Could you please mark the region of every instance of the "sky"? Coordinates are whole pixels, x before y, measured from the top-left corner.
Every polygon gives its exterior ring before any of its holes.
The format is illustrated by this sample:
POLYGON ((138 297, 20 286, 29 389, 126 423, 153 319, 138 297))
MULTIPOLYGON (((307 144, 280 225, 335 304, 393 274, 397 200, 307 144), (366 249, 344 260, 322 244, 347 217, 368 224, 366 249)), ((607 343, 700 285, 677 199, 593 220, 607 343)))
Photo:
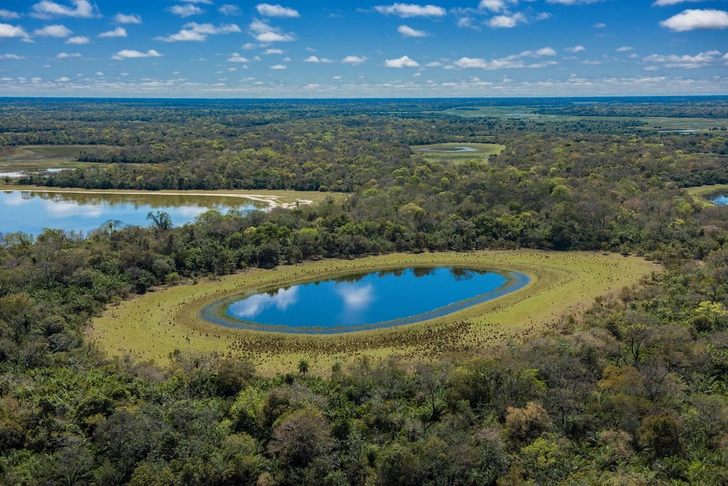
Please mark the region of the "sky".
POLYGON ((0 4, 0 96, 231 98, 346 98, 592 96, 655 95, 728 95, 728 0, 471 0, 394 3, 360 0, 287 0, 282 3, 237 2, 230 0, 97 0, 3 0, 0 4))

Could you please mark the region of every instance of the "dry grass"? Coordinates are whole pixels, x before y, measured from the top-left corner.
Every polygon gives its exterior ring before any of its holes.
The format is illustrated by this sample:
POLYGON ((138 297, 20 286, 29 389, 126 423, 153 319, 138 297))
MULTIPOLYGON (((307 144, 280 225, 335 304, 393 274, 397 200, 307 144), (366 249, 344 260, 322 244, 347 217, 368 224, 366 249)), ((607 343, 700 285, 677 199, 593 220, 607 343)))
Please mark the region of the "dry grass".
POLYGON ((254 269, 224 278, 160 290, 111 307, 95 321, 87 335, 111 355, 129 354, 164 365, 173 350, 219 351, 249 359, 263 375, 294 371, 299 360, 308 359, 313 373, 326 374, 334 362, 346 363, 364 355, 374 360, 396 355, 411 361, 456 356, 462 357, 486 353, 488 348, 519 339, 554 323, 567 314, 579 313, 593 302, 595 297, 611 293, 636 283, 643 277, 662 270, 660 266, 638 258, 587 252, 489 251, 469 253, 400 254, 364 258, 351 261, 329 260, 269 270, 254 269), (520 271, 533 279, 524 289, 450 315, 421 323, 394 328, 334 335, 295 335, 231 329, 209 323, 198 317, 202 307, 224 297, 258 288, 313 280, 369 270, 406 267, 412 265, 455 266, 520 271))

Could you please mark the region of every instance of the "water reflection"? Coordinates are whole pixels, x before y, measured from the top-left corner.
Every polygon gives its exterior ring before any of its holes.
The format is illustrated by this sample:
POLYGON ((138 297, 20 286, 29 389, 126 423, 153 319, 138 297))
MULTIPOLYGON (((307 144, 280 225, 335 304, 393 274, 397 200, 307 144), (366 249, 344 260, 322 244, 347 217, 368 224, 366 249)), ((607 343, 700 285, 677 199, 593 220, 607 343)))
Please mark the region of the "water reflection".
POLYGON ((225 300, 211 306, 225 306, 217 316, 226 315, 232 320, 223 322, 245 322, 265 325, 286 326, 293 329, 332 328, 353 327, 393 321, 414 322, 446 314, 488 299, 524 285, 529 279, 517 277, 510 286, 508 277, 498 273, 458 268, 425 267, 419 268, 399 269, 357 274, 299 285, 286 289, 278 289, 271 292, 256 294, 237 301, 225 300))
POLYGON ((280 311, 284 311, 297 302, 300 286, 295 286, 288 289, 280 289, 272 294, 258 294, 236 303, 230 306, 230 312, 241 318, 248 319, 252 319, 256 317, 268 308, 274 308, 280 311))
POLYGON ((24 191, 1 191, 0 196, 0 232, 5 234, 19 232, 37 235, 47 228, 89 232, 98 228, 110 220, 120 221, 125 225, 148 226, 147 213, 155 211, 163 211, 169 214, 175 227, 190 222, 212 209, 224 214, 236 211, 246 212, 255 209, 267 208, 267 204, 242 198, 174 195, 61 193, 24 191))

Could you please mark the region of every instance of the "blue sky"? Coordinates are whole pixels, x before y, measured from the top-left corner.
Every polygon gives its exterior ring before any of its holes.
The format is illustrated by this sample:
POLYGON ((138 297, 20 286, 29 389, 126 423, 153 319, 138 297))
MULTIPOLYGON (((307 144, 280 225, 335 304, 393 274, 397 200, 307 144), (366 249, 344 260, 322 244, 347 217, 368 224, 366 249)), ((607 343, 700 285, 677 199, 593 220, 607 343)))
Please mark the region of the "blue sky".
POLYGON ((83 0, 4 1, 0 5, 0 96, 160 97, 273 98, 339 97, 562 96, 728 94, 728 0, 474 0, 390 3, 365 1, 297 0, 265 3, 206 0, 93 1, 83 0))

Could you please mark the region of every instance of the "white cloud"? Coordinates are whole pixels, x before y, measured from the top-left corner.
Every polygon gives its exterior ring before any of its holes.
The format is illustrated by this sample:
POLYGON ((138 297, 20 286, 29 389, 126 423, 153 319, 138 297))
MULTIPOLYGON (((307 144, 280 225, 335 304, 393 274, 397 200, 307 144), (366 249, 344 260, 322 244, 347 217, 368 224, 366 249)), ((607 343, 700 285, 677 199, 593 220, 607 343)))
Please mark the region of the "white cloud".
POLYGON ((555 50, 549 47, 545 47, 536 51, 535 54, 537 56, 554 56, 557 54, 555 50))
POLYGON ((630 46, 623 46, 616 49, 616 52, 628 52, 634 50, 634 47, 630 46))
POLYGON ((58 24, 54 25, 48 25, 41 29, 36 29, 34 32, 35 35, 45 37, 63 38, 68 37, 73 33, 72 31, 63 25, 58 24))
POLYGON ((557 64, 553 61, 549 61, 536 63, 530 63, 526 62, 526 58, 550 57, 556 55, 555 50, 549 47, 545 47, 534 51, 527 50, 517 54, 489 61, 485 59, 464 57, 453 62, 455 66, 463 69, 474 68, 489 70, 506 69, 531 68, 541 68, 557 64))
POLYGON ((385 60, 385 66, 389 68, 402 68, 406 67, 411 68, 416 67, 420 67, 419 63, 418 63, 406 55, 396 59, 391 59, 385 60))
POLYGON ((453 63, 460 68, 473 68, 488 69, 489 65, 488 61, 484 59, 476 58, 463 57, 453 63))
POLYGON ((579 45, 568 48, 565 49, 565 50, 572 53, 576 53, 581 52, 586 50, 584 46, 579 45))
POLYGON ((184 5, 174 5, 167 10, 174 14, 184 18, 195 15, 198 15, 203 13, 202 9, 194 5, 190 4, 184 5))
POLYGON ((598 29, 606 28, 608 26, 604 23, 595 23, 597 24, 593 24, 592 27, 598 29))
POLYGON ((112 57, 112 59, 119 60, 139 58, 160 57, 163 55, 153 49, 150 50, 145 53, 140 51, 134 50, 125 49, 120 51, 112 57))
POLYGON ((678 32, 697 30, 703 30, 724 29, 728 28, 728 12, 719 10, 709 9, 684 10, 685 11, 659 23, 660 26, 668 28, 673 31, 678 32))
POLYGON ((158 37, 154 39, 169 42, 200 41, 205 41, 208 35, 214 35, 236 33, 243 32, 237 24, 222 24, 216 27, 212 24, 207 23, 203 24, 199 24, 195 22, 191 22, 184 25, 182 29, 178 33, 170 35, 166 37, 158 37))
POLYGON ((270 67, 270 69, 275 70, 283 70, 287 69, 287 66, 285 65, 278 64, 270 67))
POLYGON ((696 2, 705 1, 703 0, 658 0, 653 3, 653 6, 668 6, 689 2, 696 2))
POLYGON ((117 13, 114 17, 114 22, 121 24, 141 24, 142 20, 141 16, 136 14, 130 14, 126 15, 126 14, 117 13))
POLYGON ((98 9, 87 0, 71 0, 72 5, 76 8, 73 8, 47 0, 44 0, 32 6, 33 13, 30 15, 37 18, 46 19, 66 16, 76 18, 91 18, 98 17, 98 9))
POLYGON ((80 45, 89 44, 90 42, 90 38, 86 36, 76 36, 69 38, 66 42, 66 44, 71 44, 80 45))
POLYGON ((267 22, 255 19, 249 26, 251 35, 253 35, 258 42, 265 44, 276 42, 294 41, 296 39, 294 33, 284 33, 278 28, 269 25, 267 22))
POLYGON ((13 19, 18 19, 21 17, 19 13, 11 11, 4 9, 0 9, 0 18, 8 20, 13 19))
POLYGON ((517 4, 517 0, 511 0, 507 2, 506 0, 481 0, 478 7, 479 9, 488 10, 492 12, 500 12, 507 9, 507 3, 517 4))
POLYGON ((61 52, 55 57, 59 59, 76 58, 82 57, 83 56, 79 53, 69 53, 61 52))
POLYGON ((20 37, 28 39, 29 37, 22 27, 18 26, 14 26, 9 24, 0 23, 0 38, 13 38, 20 37))
POLYGON ((547 0, 547 3, 555 4, 570 5, 588 4, 601 2, 602 1, 607 1, 605 0, 547 0))
POLYGON ((266 55, 278 55, 283 54, 284 51, 280 49, 270 48, 268 49, 261 54, 266 55))
POLYGON ((260 4, 256 6, 256 9, 260 15, 267 17, 292 18, 296 18, 300 17, 299 12, 293 9, 284 7, 279 4, 274 5, 268 4, 260 4))
POLYGON ((246 58, 241 56, 237 53, 233 53, 227 60, 227 62, 243 63, 247 63, 250 61, 246 58))
POLYGON ((495 16, 491 18, 488 24, 491 28, 512 28, 521 23, 527 23, 526 17, 522 13, 517 13, 512 15, 501 15, 495 16))
POLYGON ((21 60, 25 59, 25 57, 14 54, 0 54, 0 60, 21 60))
POLYGON ((439 67, 443 64, 437 61, 433 61, 425 65, 427 67, 431 67, 429 68, 435 67, 439 67))
POLYGON ((447 13, 445 9, 441 7, 432 5, 423 5, 396 3, 388 6, 374 6, 375 10, 386 15, 395 15, 403 18, 418 17, 444 17, 447 13))
POLYGON ((340 62, 344 63, 342 64, 359 65, 363 63, 367 60, 367 57, 361 57, 353 55, 349 55, 351 56, 347 56, 340 62))
POLYGON ((239 7, 235 5, 226 4, 222 4, 218 9, 218 10, 222 15, 231 16, 237 16, 241 14, 241 11, 239 7))
POLYGON ((324 58, 319 58, 313 55, 303 60, 305 61, 303 62, 310 63, 333 63, 334 61, 330 59, 324 58))
POLYGON ((416 30, 406 25, 402 25, 396 30, 404 37, 426 37, 430 34, 424 31, 416 30))
POLYGON ((106 38, 127 37, 127 32, 124 28, 120 27, 116 27, 115 29, 110 31, 104 32, 98 35, 99 38, 106 38))
POLYGON ((59 82, 66 83, 70 81, 70 78, 64 76, 57 79, 56 82, 59 82))
POLYGON ((714 50, 700 53, 694 56, 686 55, 659 55, 655 54, 648 56, 643 59, 644 63, 661 64, 668 68, 679 68, 694 69, 704 67, 719 60, 720 52, 714 50))

